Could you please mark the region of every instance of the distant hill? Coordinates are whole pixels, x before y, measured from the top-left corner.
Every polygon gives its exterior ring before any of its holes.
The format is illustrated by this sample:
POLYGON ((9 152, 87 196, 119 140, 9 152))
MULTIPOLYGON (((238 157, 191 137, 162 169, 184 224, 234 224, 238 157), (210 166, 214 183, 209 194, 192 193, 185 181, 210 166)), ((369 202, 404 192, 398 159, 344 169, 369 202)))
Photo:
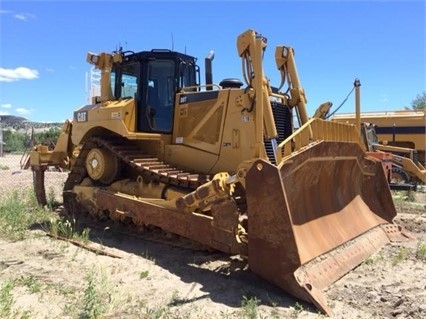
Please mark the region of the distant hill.
POLYGON ((25 122, 23 121, 28 121, 28 120, 22 117, 15 116, 11 115, 0 115, 0 122, 4 124, 2 125, 12 125, 18 123, 25 122))
POLYGON ((0 124, 2 129, 5 130, 9 129, 15 131, 27 131, 32 129, 39 130, 48 129, 52 127, 61 127, 64 123, 53 123, 35 122, 29 121, 25 118, 17 116, 9 115, 0 115, 0 124))

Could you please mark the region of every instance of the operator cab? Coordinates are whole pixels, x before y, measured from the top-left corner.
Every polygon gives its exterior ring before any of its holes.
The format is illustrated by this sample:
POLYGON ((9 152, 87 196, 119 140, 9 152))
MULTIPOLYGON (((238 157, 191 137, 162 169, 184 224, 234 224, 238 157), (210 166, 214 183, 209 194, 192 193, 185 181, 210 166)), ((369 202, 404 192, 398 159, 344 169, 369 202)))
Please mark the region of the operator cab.
POLYGON ((136 130, 140 132, 168 133, 172 132, 175 98, 176 94, 182 87, 195 86, 199 85, 199 68, 196 64, 196 58, 180 53, 167 50, 152 50, 135 53, 124 53, 122 62, 113 64, 111 79, 112 91, 115 99, 135 98, 136 102, 136 115, 137 119, 136 130))

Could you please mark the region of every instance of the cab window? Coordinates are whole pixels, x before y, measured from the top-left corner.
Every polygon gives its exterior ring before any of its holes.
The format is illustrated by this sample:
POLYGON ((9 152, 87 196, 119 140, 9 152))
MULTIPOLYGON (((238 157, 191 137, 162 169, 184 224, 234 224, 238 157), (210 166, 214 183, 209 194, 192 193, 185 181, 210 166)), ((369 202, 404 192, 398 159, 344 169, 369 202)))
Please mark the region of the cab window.
POLYGON ((137 88, 138 80, 140 73, 139 63, 129 63, 127 64, 122 64, 118 72, 114 68, 111 75, 111 79, 112 91, 117 99, 124 98, 134 98, 137 93, 137 88))
POLYGON ((148 119, 148 121, 153 131, 171 132, 173 121, 173 109, 175 90, 174 78, 175 70, 175 62, 172 60, 154 60, 148 62, 148 75, 146 100, 148 119))

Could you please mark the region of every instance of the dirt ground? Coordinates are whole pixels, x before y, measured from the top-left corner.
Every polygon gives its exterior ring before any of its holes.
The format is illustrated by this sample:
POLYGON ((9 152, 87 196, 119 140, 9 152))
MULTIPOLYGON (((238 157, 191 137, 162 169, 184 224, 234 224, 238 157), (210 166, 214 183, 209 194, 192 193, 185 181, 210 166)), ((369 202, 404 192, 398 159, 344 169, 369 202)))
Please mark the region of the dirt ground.
MULTIPOLYGON (((10 318, 223 318, 315 318, 326 317, 311 305, 298 300, 259 278, 228 256, 223 254, 180 248, 113 231, 106 226, 90 230, 90 244, 115 256, 106 256, 48 236, 40 229, 29 230, 30 234, 26 239, 15 242, 0 240, 0 309, 10 307, 13 314, 10 318)), ((395 221, 409 230, 414 237, 411 241, 389 244, 331 286, 325 293, 333 310, 333 318, 426 318, 426 259, 420 255, 426 251, 426 194, 424 190, 411 194, 411 201, 404 200, 405 192, 393 195, 398 214, 395 221)), ((31 187, 32 179, 31 172, 19 170, 19 166, 9 165, 9 169, 0 170, 0 194, 4 194, 11 188, 31 187)), ((66 173, 47 173, 47 189, 53 189, 60 199, 60 192, 66 173)))

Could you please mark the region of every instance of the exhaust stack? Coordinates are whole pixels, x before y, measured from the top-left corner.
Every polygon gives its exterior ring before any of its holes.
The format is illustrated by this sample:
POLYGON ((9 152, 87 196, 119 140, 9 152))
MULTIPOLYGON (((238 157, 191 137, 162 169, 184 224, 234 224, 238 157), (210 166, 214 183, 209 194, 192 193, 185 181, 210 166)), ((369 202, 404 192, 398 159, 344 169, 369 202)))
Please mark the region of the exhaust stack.
POLYGON ((207 84, 206 90, 212 90, 212 88, 211 84, 213 84, 212 66, 212 62, 214 58, 214 52, 213 50, 209 52, 205 59, 205 78, 206 86, 207 84))

